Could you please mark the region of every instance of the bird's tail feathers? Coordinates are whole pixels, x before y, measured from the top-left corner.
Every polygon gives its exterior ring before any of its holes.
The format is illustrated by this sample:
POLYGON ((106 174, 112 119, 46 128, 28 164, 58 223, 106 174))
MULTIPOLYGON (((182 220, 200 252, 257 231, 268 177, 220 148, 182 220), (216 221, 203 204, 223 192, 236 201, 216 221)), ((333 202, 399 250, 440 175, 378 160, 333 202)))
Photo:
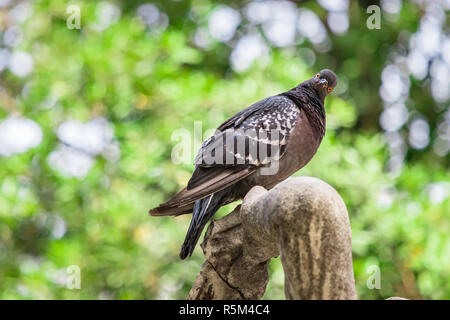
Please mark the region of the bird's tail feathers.
POLYGON ((206 224, 214 215, 222 205, 222 200, 220 196, 212 194, 204 198, 196 201, 194 205, 193 212, 193 216, 187 233, 183 244, 180 253, 180 258, 184 259, 189 256, 191 256, 193 252, 201 234, 206 224))
POLYGON ((189 204, 184 206, 175 206, 167 205, 163 204, 158 207, 155 208, 150 210, 149 213, 152 216, 176 216, 184 214, 191 213, 193 209, 193 204, 189 204))

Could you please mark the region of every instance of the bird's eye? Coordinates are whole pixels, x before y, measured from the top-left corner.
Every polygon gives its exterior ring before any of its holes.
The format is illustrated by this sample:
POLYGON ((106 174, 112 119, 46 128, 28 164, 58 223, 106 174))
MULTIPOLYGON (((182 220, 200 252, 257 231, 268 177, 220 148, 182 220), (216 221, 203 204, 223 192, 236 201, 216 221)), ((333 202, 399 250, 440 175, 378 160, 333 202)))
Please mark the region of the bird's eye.
POLYGON ((334 89, 330 87, 326 90, 328 90, 328 94, 329 93, 334 89))
POLYGON ((316 78, 319 78, 320 76, 320 74, 318 74, 317 73, 316 78))

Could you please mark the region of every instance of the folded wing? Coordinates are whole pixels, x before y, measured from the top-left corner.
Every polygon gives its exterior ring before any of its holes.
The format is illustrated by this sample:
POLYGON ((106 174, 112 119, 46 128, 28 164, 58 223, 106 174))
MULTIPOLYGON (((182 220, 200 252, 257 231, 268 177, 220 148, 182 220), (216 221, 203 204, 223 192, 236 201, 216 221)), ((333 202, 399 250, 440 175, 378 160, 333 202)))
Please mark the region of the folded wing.
POLYGON ((260 101, 240 112, 219 126, 215 134, 206 140, 202 145, 195 159, 195 170, 186 187, 165 203, 150 211, 150 215, 177 215, 191 212, 194 202, 216 192, 223 190, 250 175, 262 166, 270 165, 271 161, 277 160, 285 154, 289 137, 294 127, 300 112, 299 107, 286 96, 273 96, 260 101))

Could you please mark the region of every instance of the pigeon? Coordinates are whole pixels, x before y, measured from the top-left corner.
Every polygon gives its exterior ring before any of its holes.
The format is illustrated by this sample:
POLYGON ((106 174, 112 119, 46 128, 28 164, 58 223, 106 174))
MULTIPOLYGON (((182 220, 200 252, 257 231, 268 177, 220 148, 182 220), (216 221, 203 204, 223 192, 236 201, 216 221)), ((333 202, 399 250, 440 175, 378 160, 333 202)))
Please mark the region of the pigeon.
POLYGON ((287 91, 261 100, 241 111, 220 125, 212 136, 204 141, 195 159, 195 169, 186 187, 166 202, 148 212, 153 216, 176 216, 192 212, 192 218, 179 257, 184 259, 191 255, 206 224, 222 206, 243 198, 252 187, 259 185, 269 190, 306 165, 315 154, 325 134, 325 117, 324 98, 337 86, 337 77, 333 71, 325 68, 310 79, 287 91))

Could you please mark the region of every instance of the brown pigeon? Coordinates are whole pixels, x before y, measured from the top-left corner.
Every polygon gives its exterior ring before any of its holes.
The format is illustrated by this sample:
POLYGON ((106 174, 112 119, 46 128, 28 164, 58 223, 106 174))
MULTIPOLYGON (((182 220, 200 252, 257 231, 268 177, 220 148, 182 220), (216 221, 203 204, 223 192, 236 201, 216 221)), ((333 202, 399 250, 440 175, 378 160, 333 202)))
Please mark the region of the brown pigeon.
POLYGON ((150 216, 173 216, 193 212, 193 216, 180 253, 181 260, 191 255, 206 224, 222 206, 242 198, 254 186, 259 185, 269 189, 287 178, 307 164, 315 154, 325 133, 325 119, 324 98, 337 86, 337 76, 330 70, 324 69, 310 79, 303 82, 291 90, 259 101, 240 112, 219 126, 215 134, 203 142, 195 161, 195 170, 186 187, 166 202, 151 210, 150 216))

